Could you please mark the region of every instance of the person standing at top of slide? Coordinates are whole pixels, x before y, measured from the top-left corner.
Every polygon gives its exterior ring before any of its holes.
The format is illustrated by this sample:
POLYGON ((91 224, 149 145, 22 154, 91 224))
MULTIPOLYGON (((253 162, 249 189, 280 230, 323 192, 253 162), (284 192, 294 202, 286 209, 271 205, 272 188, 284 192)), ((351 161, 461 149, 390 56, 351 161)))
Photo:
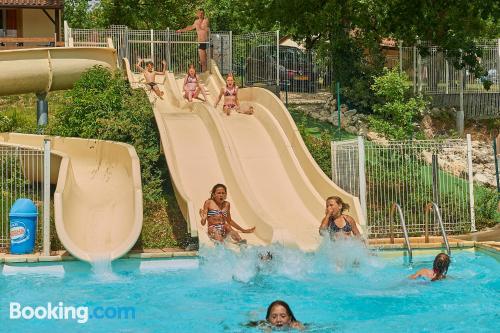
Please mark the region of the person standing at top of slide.
POLYGON ((206 71, 207 67, 207 50, 208 44, 209 24, 209 20, 205 16, 204 10, 200 8, 196 13, 197 18, 192 25, 187 26, 186 28, 177 30, 177 33, 185 32, 193 30, 196 30, 197 34, 198 47, 198 51, 199 55, 201 68, 202 72, 206 71))

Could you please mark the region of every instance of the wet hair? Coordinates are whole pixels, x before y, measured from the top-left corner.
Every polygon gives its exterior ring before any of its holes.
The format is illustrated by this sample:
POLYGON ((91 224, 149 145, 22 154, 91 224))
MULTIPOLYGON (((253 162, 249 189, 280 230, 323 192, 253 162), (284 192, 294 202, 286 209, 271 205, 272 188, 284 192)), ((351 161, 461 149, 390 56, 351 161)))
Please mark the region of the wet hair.
POLYGON ((146 64, 146 66, 150 65, 154 66, 154 63, 151 61, 147 61, 146 64))
POLYGON ((431 280, 433 281, 440 280, 446 278, 446 276, 450 262, 450 258, 447 254, 443 253, 440 253, 435 257, 433 265, 433 270, 435 274, 435 277, 431 280))
POLYGON ((213 200, 215 193, 218 188, 223 188, 226 193, 227 193, 227 187, 223 184, 219 184, 221 183, 214 185, 210 193, 210 199, 212 199, 213 200))
POLYGON ((341 213, 343 213, 347 210, 349 210, 350 206, 342 200, 342 198, 338 196, 331 196, 327 198, 326 201, 327 202, 330 200, 334 200, 337 204, 341 206, 341 213))
POLYGON ((291 319, 291 322, 297 322, 297 320, 294 315, 292 311, 287 303, 281 300, 277 300, 273 302, 268 306, 268 307, 266 315, 266 320, 269 321, 272 309, 274 306, 279 305, 284 307, 288 315, 291 319))

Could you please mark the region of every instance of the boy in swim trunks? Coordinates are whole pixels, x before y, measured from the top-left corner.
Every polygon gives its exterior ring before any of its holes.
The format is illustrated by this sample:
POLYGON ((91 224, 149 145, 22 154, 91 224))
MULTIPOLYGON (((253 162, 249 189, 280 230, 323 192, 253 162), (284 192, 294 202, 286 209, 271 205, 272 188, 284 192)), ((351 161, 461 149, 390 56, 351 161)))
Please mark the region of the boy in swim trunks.
POLYGON ((155 81, 156 75, 165 75, 167 67, 166 61, 162 61, 163 67, 162 72, 155 71, 153 62, 149 61, 146 64, 146 69, 142 68, 140 64, 144 61, 139 57, 136 67, 144 76, 146 83, 155 93, 159 98, 163 100, 164 92, 160 91, 158 85, 155 81))

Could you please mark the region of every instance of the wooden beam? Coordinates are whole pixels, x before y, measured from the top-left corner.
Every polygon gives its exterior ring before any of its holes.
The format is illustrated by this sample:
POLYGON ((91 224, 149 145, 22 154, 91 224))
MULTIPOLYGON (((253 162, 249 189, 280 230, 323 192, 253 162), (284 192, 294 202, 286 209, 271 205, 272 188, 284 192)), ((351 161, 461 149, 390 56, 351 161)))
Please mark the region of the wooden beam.
POLYGON ((59 41, 61 40, 60 21, 60 11, 59 9, 55 9, 55 24, 56 40, 59 41))
POLYGON ((49 15, 49 13, 45 10, 47 9, 42 9, 42 10, 45 14, 50 20, 55 26, 56 24, 55 20, 49 15))

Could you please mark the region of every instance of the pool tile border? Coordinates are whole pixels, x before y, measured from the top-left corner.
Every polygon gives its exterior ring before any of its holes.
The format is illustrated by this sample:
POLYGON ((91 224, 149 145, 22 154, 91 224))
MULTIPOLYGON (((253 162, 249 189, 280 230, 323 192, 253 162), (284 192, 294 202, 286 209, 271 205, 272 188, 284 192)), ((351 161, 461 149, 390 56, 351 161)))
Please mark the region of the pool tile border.
MULTIPOLYGON (((48 256, 42 255, 42 253, 15 255, 4 253, 0 253, 0 263, 26 263, 49 262, 73 261, 78 260, 66 251, 54 251, 48 256)), ((122 257, 122 259, 154 259, 177 258, 182 257, 186 258, 199 256, 197 251, 187 251, 177 248, 164 248, 162 249, 145 249, 140 251, 136 250, 131 251, 122 257)), ((450 238, 449 244, 451 248, 477 248, 491 253, 495 255, 500 255, 500 242, 492 241, 483 242, 467 241, 450 238)), ((404 244, 399 240, 394 244, 377 240, 368 246, 371 249, 391 250, 405 249, 404 244)), ((444 248, 444 243, 440 242, 434 242, 430 243, 412 243, 412 249, 429 249, 444 248)))

